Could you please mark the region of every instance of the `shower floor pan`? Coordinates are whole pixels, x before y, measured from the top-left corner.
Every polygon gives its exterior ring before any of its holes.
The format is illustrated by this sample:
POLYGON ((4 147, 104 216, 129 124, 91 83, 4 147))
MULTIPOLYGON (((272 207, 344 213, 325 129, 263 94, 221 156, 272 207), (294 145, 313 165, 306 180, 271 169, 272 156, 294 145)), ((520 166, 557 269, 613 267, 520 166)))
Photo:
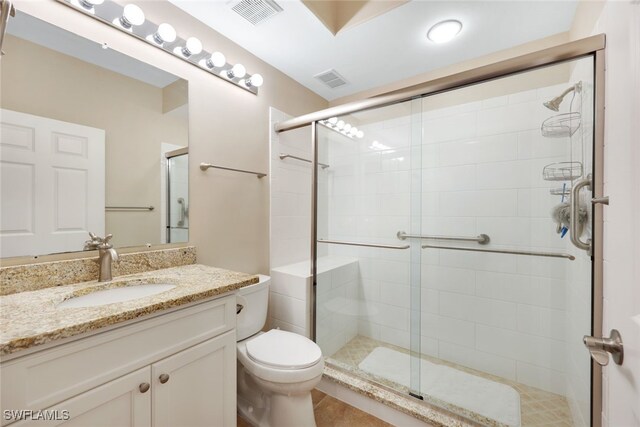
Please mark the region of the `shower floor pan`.
MULTIPOLYGON (((479 414, 478 421, 485 417, 495 420, 497 425, 509 425, 526 427, 541 426, 574 426, 566 397, 545 391, 429 356, 423 354, 421 364, 421 375, 423 394, 436 401, 441 401, 462 409, 464 414, 479 414)), ((352 372, 359 372, 362 377, 406 393, 409 388, 409 360, 408 350, 363 336, 357 336, 328 359, 338 367, 345 368, 352 372)))

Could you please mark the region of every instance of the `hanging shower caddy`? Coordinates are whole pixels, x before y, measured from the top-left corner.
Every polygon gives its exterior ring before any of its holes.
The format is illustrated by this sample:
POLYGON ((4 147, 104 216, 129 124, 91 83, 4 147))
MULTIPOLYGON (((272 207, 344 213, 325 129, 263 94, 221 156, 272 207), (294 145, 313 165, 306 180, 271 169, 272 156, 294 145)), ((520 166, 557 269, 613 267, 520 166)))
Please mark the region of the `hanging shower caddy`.
POLYGON ((581 114, 578 112, 572 112, 568 113, 564 113, 553 116, 547 119, 542 123, 541 132, 544 137, 553 138, 558 138, 571 137, 579 128, 581 124, 581 114))
POLYGON ((583 173, 583 166, 581 162, 574 161, 572 162, 563 162, 551 163, 543 168, 543 179, 547 181, 571 181, 580 178, 583 173))

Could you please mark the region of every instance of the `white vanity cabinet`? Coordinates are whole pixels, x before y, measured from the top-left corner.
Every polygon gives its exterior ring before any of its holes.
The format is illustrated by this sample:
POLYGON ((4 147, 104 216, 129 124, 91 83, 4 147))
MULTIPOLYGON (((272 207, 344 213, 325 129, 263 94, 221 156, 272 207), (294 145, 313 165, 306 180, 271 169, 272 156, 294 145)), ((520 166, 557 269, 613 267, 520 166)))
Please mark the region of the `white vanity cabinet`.
POLYGON ((235 296, 228 296, 125 325, 100 333, 51 348, 0 363, 2 425, 24 426, 29 425, 92 426, 236 426, 236 367, 235 296), (50 410, 46 415, 57 415, 57 421, 27 420, 15 422, 7 418, 6 411, 17 410, 45 410, 50 410), (71 418, 65 420, 65 410, 71 418))

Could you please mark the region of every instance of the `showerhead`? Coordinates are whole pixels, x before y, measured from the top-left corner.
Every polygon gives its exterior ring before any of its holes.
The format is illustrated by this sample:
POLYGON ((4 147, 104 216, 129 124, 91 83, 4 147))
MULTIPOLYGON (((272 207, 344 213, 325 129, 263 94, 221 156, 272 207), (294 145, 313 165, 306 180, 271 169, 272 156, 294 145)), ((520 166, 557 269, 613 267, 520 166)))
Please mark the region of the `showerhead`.
POLYGON ((556 97, 549 101, 543 103, 544 106, 550 110, 558 112, 560 105, 562 102, 564 97, 569 93, 573 91, 580 93, 582 86, 581 82, 579 82, 567 89, 560 95, 556 97))
POLYGON ((558 112, 559 110, 560 105, 563 99, 563 97, 558 96, 560 97, 556 97, 549 101, 543 103, 544 106, 553 111, 554 111, 558 112))

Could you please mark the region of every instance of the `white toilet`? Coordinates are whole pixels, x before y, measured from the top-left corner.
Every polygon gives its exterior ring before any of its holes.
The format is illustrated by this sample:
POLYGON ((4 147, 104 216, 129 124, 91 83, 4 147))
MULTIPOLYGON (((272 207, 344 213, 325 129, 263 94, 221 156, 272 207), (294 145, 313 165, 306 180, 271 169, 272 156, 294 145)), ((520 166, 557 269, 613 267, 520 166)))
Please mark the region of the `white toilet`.
POLYGON ((264 427, 315 427, 311 391, 321 381, 324 365, 321 349, 312 341, 301 335, 277 329, 261 332, 267 317, 270 277, 261 275, 259 283, 238 290, 237 301, 239 311, 237 319, 237 347, 238 409, 241 415, 255 426, 264 427))

